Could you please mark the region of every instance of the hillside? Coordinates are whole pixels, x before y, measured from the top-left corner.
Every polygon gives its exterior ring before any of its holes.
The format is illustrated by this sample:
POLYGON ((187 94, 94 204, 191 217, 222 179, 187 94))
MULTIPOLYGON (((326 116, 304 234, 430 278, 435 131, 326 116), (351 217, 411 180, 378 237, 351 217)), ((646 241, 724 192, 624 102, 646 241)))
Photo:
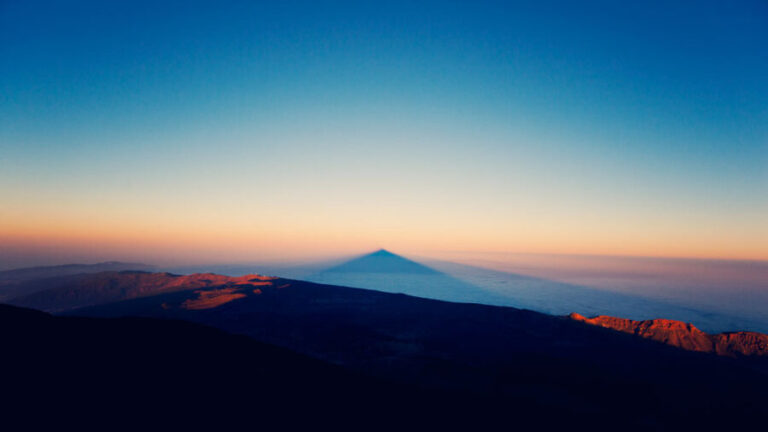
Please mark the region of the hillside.
MULTIPOLYGON (((598 417, 608 425, 628 420, 651 430, 673 425, 683 427, 691 422, 730 424, 762 415, 768 402, 768 368, 762 356, 719 357, 703 352, 690 352, 663 344, 666 340, 650 340, 577 320, 508 307, 439 301, 405 295, 254 275, 235 277, 207 274, 180 276, 166 273, 110 272, 61 278, 54 287, 24 298, 55 310, 66 311, 67 315, 99 318, 130 317, 184 321, 205 325, 307 356, 342 368, 347 373, 396 386, 424 391, 443 409, 451 403, 459 404, 464 414, 488 419, 511 408, 498 408, 508 404, 520 408, 526 421, 553 411, 558 420, 598 417), (94 306, 74 309, 78 304, 94 306)), ((228 363, 216 366, 214 361, 187 375, 233 373, 228 363)), ((104 332, 88 342, 96 347, 122 334, 97 320, 104 332)), ((155 357, 157 346, 135 346, 141 358, 132 358, 129 368, 155 357)), ((88 344, 67 348, 67 341, 40 357, 60 359, 58 352, 88 351, 88 344)), ((45 346, 47 338, 21 333, 23 338, 45 346)), ((110 378, 123 372, 110 369, 99 372, 110 378)), ((145 321, 130 318, 124 329, 145 321)), ((407 404, 424 408, 424 402, 411 401, 407 404)), ((178 336, 159 333, 168 342, 178 336)), ((6 336, 20 326, 9 324, 6 336)), ((382 407, 392 403, 380 400, 382 407)))

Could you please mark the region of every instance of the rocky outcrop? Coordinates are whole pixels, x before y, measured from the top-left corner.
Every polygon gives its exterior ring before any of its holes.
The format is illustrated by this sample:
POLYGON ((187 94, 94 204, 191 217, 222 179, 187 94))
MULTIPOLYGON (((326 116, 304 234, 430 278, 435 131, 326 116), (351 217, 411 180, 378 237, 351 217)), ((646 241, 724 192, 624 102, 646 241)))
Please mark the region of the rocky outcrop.
POLYGON ((644 320, 640 321, 606 316, 598 316, 591 318, 587 318, 577 313, 573 313, 568 317, 573 320, 632 334, 687 350, 710 353, 731 357, 744 356, 768 356, 768 335, 755 332, 733 332, 716 334, 712 335, 702 331, 691 324, 675 320, 663 319, 644 320))
POLYGON ((735 354, 751 356, 754 355, 768 355, 768 335, 760 333, 740 331, 742 332, 733 332, 717 334, 711 336, 714 342, 714 348, 716 353, 722 355, 731 355, 735 354))

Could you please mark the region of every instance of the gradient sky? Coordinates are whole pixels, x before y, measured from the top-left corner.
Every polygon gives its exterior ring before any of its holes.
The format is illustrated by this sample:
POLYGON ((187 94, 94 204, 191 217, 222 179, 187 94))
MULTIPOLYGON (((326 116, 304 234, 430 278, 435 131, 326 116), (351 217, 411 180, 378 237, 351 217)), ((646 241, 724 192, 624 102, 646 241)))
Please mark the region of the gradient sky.
POLYGON ((130 259, 146 261, 244 261, 252 259, 346 253, 385 247, 402 253, 458 251, 609 254, 768 260, 768 2, 761 1, 527 2, 169 2, 2 1, 0 5, 0 258, 13 263, 78 259, 130 259))

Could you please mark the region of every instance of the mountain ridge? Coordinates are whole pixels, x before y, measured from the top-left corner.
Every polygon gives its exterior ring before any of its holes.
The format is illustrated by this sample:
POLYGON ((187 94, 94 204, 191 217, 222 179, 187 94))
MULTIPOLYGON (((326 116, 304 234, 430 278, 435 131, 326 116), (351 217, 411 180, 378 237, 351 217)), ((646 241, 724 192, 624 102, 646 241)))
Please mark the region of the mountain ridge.
POLYGON ((568 316, 571 320, 635 335, 643 338, 652 340, 690 351, 695 351, 732 357, 743 356, 768 356, 768 335, 759 332, 743 331, 738 331, 710 334, 702 331, 691 324, 680 321, 667 319, 634 320, 601 315, 591 318, 587 318, 577 313, 573 313, 568 316))
MULTIPOLYGON (((267 288, 285 289, 293 284, 303 282, 256 274, 233 277, 211 273, 199 273, 184 275, 129 270, 125 271, 74 275, 26 282, 34 288, 33 293, 6 300, 9 304, 52 312, 60 312, 128 300, 186 291, 192 292, 177 307, 190 310, 202 310, 215 308, 254 295, 262 295, 267 288)), ((746 331, 734 331, 708 335, 691 324, 676 320, 662 319, 638 321, 607 316, 585 317, 576 312, 568 316, 571 320, 635 335, 686 350, 728 356, 768 356, 768 334, 746 331)), ((384 250, 376 252, 395 255, 384 250)))
POLYGON ((132 270, 119 272, 106 272, 75 275, 59 278, 35 280, 21 284, 21 289, 29 289, 32 293, 8 299, 7 303, 17 306, 28 307, 49 312, 55 312, 170 292, 222 286, 225 287, 241 285, 255 288, 269 283, 277 278, 255 274, 234 277, 209 273, 200 273, 188 275, 177 275, 170 273, 154 273, 132 270))

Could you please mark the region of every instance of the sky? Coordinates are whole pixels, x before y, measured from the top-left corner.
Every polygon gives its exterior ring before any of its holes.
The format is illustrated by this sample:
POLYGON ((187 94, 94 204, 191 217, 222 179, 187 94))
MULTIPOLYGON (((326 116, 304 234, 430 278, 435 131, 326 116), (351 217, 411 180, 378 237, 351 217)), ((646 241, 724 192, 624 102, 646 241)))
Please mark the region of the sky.
POLYGON ((401 253, 440 254, 459 252, 573 254, 768 260, 768 5, 765 1, 401 2, 252 2, 36 1, 0 1, 0 267, 37 263, 114 259, 169 263, 226 262, 349 254, 383 247, 401 253))

